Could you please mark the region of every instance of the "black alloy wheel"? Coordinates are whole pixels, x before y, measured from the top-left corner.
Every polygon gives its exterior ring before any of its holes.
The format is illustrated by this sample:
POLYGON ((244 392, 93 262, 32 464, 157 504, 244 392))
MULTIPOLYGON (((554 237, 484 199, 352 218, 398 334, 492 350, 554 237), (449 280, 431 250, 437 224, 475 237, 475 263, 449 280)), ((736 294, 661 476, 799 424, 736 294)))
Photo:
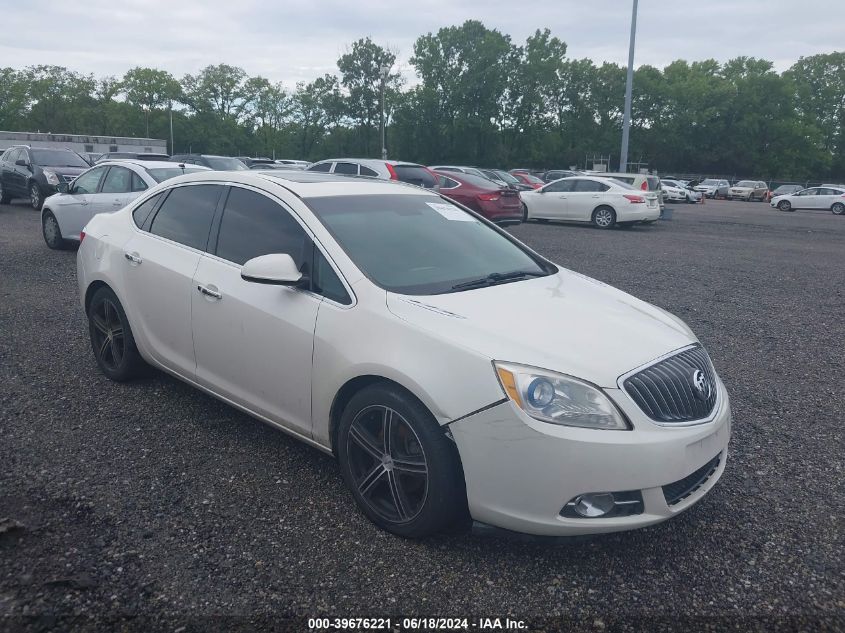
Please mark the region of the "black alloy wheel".
POLYGON ((343 476, 361 510, 379 527, 401 536, 416 538, 436 533, 455 523, 458 518, 466 515, 466 498, 460 460, 454 443, 448 439, 431 414, 419 401, 395 386, 388 384, 376 384, 357 393, 347 405, 341 417, 337 439, 337 451, 343 476))
POLYGON ((145 364, 138 351, 125 313, 117 297, 112 290, 104 286, 97 290, 91 301, 88 312, 89 324, 89 332, 95 359, 102 372, 111 380, 122 382, 135 377, 140 374, 145 364))

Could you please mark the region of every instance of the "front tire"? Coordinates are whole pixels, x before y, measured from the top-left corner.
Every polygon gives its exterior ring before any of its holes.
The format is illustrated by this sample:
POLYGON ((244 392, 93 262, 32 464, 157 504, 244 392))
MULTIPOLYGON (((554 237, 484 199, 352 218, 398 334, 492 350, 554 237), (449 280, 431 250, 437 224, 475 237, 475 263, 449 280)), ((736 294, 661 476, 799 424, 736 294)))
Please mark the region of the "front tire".
POLYGON ((838 202, 832 205, 831 210, 834 215, 841 215, 845 214, 845 204, 838 202))
POLYGON ((48 210, 43 213, 42 220, 42 235, 48 247, 54 250, 61 250, 67 248, 68 242, 62 237, 60 228, 54 214, 48 210))
POLYGON ((40 211, 42 207, 44 199, 40 188, 36 182, 31 182, 29 189, 29 193, 30 203, 33 209, 40 211))
POLYGON ((616 223, 616 213, 612 208, 605 206, 601 206, 594 210, 592 217, 592 222, 597 228, 604 229, 611 229, 616 223))
POLYGON ((529 220, 528 208, 526 204, 522 202, 523 218, 523 222, 527 223, 529 220))
POLYGON ((782 200, 777 204, 777 208, 781 211, 784 212, 788 212, 792 211, 792 207, 791 203, 787 200, 782 200))
POLYGON ((146 366, 137 349, 128 320, 120 302, 114 292, 110 288, 103 286, 95 292, 88 309, 89 333, 96 362, 102 371, 109 379, 119 382, 125 382, 140 375, 146 366))
POLYGON ((406 538, 419 538, 445 530, 467 514, 464 480, 456 447, 446 436, 432 415, 421 403, 398 387, 385 383, 370 386, 357 393, 343 411, 338 431, 337 452, 343 477, 360 509, 375 524, 385 530, 406 538))

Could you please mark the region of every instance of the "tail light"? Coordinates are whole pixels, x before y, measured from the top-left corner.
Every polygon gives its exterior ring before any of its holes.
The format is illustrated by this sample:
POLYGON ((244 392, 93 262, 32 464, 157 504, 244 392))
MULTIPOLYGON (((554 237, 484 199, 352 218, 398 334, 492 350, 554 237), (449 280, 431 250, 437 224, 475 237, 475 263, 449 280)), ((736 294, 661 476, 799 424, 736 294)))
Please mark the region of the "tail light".
POLYGON ((533 183, 532 186, 535 190, 538 189, 542 188, 543 185, 539 183, 533 183))
POLYGON ((500 197, 500 192, 495 192, 493 193, 484 193, 478 194, 477 198, 482 201, 497 201, 500 197))
POLYGON ((645 198, 639 195, 629 194, 623 194, 624 197, 632 203, 645 203, 645 198))
POLYGON ((648 184, 647 180, 644 180, 641 185, 640 188, 640 189, 644 191, 648 191, 648 184))
POLYGON ((80 244, 83 242, 86 236, 86 232, 82 231, 80 233, 80 244))
POLYGON ((393 180, 399 180, 398 176, 395 170, 391 164, 389 163, 385 163, 385 165, 390 175, 390 179, 393 180))

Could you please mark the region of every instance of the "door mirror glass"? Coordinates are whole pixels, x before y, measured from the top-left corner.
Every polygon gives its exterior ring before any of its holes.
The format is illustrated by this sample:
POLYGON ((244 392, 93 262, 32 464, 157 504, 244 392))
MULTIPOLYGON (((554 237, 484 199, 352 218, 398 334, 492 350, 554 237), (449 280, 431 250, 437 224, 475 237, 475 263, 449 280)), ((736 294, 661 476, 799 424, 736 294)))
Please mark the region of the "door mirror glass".
POLYGON ((68 183, 64 182, 60 182, 57 186, 57 191, 60 193, 68 193, 69 190, 68 183))
POLYGON ((241 276, 244 280, 257 283, 292 286, 296 285, 304 281, 304 276, 297 268, 293 258, 287 253, 278 253, 259 256, 248 260, 242 267, 241 276))
POLYGON ((30 165, 29 164, 25 159, 17 159, 15 163, 17 167, 18 166, 26 167, 30 165))

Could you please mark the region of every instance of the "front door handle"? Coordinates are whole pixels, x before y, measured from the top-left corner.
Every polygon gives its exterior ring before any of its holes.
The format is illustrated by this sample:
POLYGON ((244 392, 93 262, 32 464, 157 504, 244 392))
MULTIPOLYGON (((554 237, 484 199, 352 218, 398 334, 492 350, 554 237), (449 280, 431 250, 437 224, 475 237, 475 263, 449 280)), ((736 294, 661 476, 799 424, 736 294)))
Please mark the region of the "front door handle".
POLYGON ((593 195, 592 198, 598 198, 601 196, 597 195, 593 195))
POLYGON ((138 265, 142 264, 142 259, 137 253, 133 253, 125 252, 124 255, 127 260, 132 263, 138 265))
POLYGON ((122 200, 118 198, 117 198, 113 200, 113 206, 122 206, 123 204, 122 200))
POLYGON ((560 195, 562 196, 557 196, 561 199, 566 199, 567 197, 568 196, 560 195))
POLYGON ((221 293, 206 286, 198 285, 197 288, 200 293, 206 296, 218 300, 223 298, 221 293))

